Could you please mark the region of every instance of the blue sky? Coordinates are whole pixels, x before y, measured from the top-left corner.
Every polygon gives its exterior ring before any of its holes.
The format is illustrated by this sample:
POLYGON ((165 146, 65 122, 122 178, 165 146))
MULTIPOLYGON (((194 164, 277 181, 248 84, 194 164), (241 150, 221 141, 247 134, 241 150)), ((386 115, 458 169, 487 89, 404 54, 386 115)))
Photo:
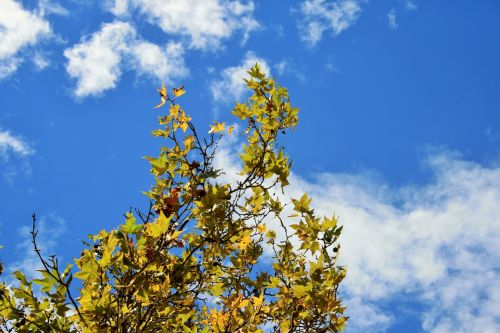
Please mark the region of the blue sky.
MULTIPOLYGON (((123 221, 122 214, 130 207, 146 207, 147 199, 141 194, 152 182, 144 156, 157 153, 159 142, 148 135, 154 128, 158 112, 151 107, 159 100, 155 89, 163 80, 170 86, 184 83, 188 92, 181 103, 199 127, 206 127, 214 119, 231 123, 231 103, 245 97, 241 84, 244 68, 257 61, 291 92, 292 101, 301 109, 299 128, 285 138, 284 144, 295 163, 290 194, 309 191, 319 212, 337 212, 344 226, 342 257, 350 270, 343 289, 352 319, 346 332, 500 332, 500 127, 500 1, 464 1, 387 0, 383 1, 340 0, 262 1, 199 0, 27 1, 0 0, 0 208, 0 243, 5 246, 0 255, 9 270, 35 267, 26 231, 33 210, 40 216, 44 248, 68 260, 79 255, 81 240, 103 228, 110 229, 123 221)), ((227 144, 218 163, 229 171, 236 167, 237 143, 227 144)))

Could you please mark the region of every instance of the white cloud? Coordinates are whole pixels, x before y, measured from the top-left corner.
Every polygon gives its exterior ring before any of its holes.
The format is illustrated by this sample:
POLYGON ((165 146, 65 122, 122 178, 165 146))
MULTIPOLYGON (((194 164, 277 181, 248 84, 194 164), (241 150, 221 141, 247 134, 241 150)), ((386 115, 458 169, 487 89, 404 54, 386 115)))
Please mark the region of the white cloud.
POLYGON ((42 70, 46 68, 50 65, 50 61, 44 55, 39 52, 36 52, 33 56, 32 61, 38 71, 42 70))
POLYGON ((271 75, 269 66, 266 60, 257 56, 252 52, 247 52, 240 65, 223 69, 220 75, 220 79, 213 81, 210 87, 213 99, 217 102, 227 103, 235 101, 240 99, 248 89, 246 88, 246 84, 243 79, 249 79, 248 70, 257 63, 258 63, 262 71, 268 75, 271 75))
POLYGON ((439 332, 441 325, 447 325, 447 332, 499 331, 500 327, 500 298, 488 289, 500 287, 500 274, 497 265, 500 260, 500 213, 497 206, 500 201, 500 168, 489 168, 461 160, 449 154, 441 154, 430 158, 428 162, 435 175, 435 182, 419 188, 386 189, 391 195, 378 192, 382 185, 362 178, 354 181, 330 174, 319 175, 315 184, 305 183, 303 187, 316 198, 316 205, 321 212, 327 212, 333 209, 341 216, 344 226, 342 259, 348 265, 349 275, 344 287, 350 297, 360 297, 367 301, 390 301, 405 293, 411 293, 427 307, 423 314, 425 331, 439 332), (400 207, 392 202, 394 195, 404 201, 400 207), (488 301, 496 306, 496 313, 483 305, 488 301), (476 320, 466 319, 476 316, 476 320), (487 325, 480 328, 480 323, 487 325))
POLYGON ((11 153, 17 156, 22 157, 26 157, 34 153, 34 149, 29 146, 21 137, 13 135, 10 131, 0 131, 0 157, 6 161, 11 153))
POLYGON ((64 16, 68 16, 69 15, 69 11, 65 8, 56 2, 52 0, 39 0, 39 8, 42 13, 52 14, 64 16))
POLYGON ((303 17, 301 23, 302 27, 301 39, 314 46, 321 39, 324 32, 330 29, 335 37, 354 24, 358 18, 361 9, 357 0, 341 0, 337 1, 319 0, 306 0, 301 4, 300 11, 303 17))
POLYGON ((244 2, 232 0, 194 0, 188 1, 166 0, 113 0, 108 3, 108 9, 116 15, 124 15, 135 9, 145 16, 149 22, 158 26, 166 33, 187 38, 191 47, 199 49, 206 49, 220 46, 220 41, 229 38, 237 31, 242 31, 244 42, 248 37, 250 32, 258 28, 259 24, 253 17, 254 6, 253 1, 244 2))
POLYGON ((14 73, 22 61, 22 51, 28 47, 36 45, 42 40, 48 38, 52 35, 52 31, 49 22, 44 19, 42 10, 39 12, 32 12, 24 9, 19 2, 12 0, 2 0, 0 3, 0 79, 4 78, 14 73))
POLYGON ((26 175, 30 175, 31 169, 28 158, 28 157, 36 152, 21 136, 13 135, 10 131, 2 130, 0 128, 0 162, 2 164, 2 175, 4 180, 10 185, 14 185, 14 178, 21 172, 26 175))
MULTIPOLYGON (((308 192, 319 215, 339 215, 344 228, 341 238, 341 262, 348 266, 348 275, 343 284, 344 297, 351 317, 347 332, 370 332, 385 331, 400 315, 383 306, 409 297, 421 305, 422 328, 427 332, 500 332, 500 227, 500 211, 497 206, 500 201, 500 167, 489 167, 463 160, 456 154, 443 152, 429 157, 426 162, 434 175, 431 182, 423 185, 394 188, 374 180, 370 176, 324 173, 314 175, 311 181, 293 173, 285 194, 287 198, 298 197, 304 192, 308 192)), ((226 170, 225 181, 233 181, 238 178, 233 174, 240 170, 235 147, 224 146, 216 167, 226 170)))
POLYGON ((188 71, 184 63, 183 55, 184 51, 182 45, 179 43, 170 43, 164 48, 160 48, 158 45, 147 42, 141 41, 131 48, 132 60, 135 65, 134 66, 138 73, 155 77, 160 80, 164 80, 169 77, 183 77, 187 75, 188 71))
POLYGON ((381 312, 376 305, 367 301, 367 300, 360 297, 352 297, 346 300, 350 318, 346 332, 369 332, 373 333, 386 331, 394 321, 394 316, 390 314, 381 312))
POLYGON ((124 65, 131 65, 139 75, 146 74, 169 82, 174 77, 181 77, 187 74, 183 59, 183 48, 178 44, 170 43, 163 49, 138 37, 135 28, 128 22, 117 21, 102 25, 101 29, 88 38, 83 38, 79 44, 65 50, 64 54, 68 61, 66 68, 69 75, 77 80, 76 88, 74 92, 75 96, 80 98, 92 95, 97 96, 110 89, 115 87, 121 76, 124 65))
POLYGON ((0 80, 1 80, 8 77, 14 73, 17 69, 20 63, 21 63, 20 59, 10 58, 6 59, 4 59, 0 60, 0 80))
POLYGON ((135 39, 136 35, 135 29, 128 23, 124 22, 113 22, 102 26, 101 30, 93 34, 90 39, 85 39, 80 43, 64 51, 64 56, 69 60, 66 69, 70 76, 77 79, 77 87, 74 93, 77 97, 81 97, 89 95, 97 95, 108 89, 114 88, 121 74, 120 63, 122 59, 122 54, 126 51, 131 40, 135 39))
POLYGON ((109 0, 105 2, 105 9, 109 11, 116 16, 123 16, 127 14, 129 9, 128 2, 128 0, 109 0))
POLYGON ((391 9, 387 15, 388 20, 388 24, 390 28, 394 30, 397 29, 398 25, 396 21, 396 14, 394 9, 391 9))

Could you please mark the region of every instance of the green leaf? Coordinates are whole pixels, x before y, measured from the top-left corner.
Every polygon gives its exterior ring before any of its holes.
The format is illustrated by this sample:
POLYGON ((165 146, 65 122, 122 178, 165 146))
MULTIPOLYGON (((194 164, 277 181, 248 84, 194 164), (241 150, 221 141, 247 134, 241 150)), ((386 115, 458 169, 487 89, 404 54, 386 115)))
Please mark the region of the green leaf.
POLYGON ((136 222, 136 218, 135 217, 132 213, 128 212, 127 211, 126 220, 126 221, 122 228, 123 231, 128 234, 134 234, 138 235, 142 229, 143 227, 142 225, 138 225, 136 222))
POLYGON ((41 287, 40 291, 45 292, 49 292, 52 290, 53 286, 52 282, 44 279, 32 279, 33 283, 40 285, 41 287))

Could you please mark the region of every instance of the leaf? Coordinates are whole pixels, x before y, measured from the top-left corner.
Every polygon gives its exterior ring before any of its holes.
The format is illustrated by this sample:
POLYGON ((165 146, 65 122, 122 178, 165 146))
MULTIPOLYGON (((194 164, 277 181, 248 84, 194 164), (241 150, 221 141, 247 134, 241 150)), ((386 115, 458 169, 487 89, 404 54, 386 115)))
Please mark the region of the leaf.
POLYGON ((43 292, 50 292, 54 286, 55 285, 55 281, 48 276, 43 277, 45 278, 39 279, 33 279, 32 282, 41 286, 41 289, 39 289, 43 292))
POLYGON ((74 274, 74 277, 78 278, 78 279, 90 281, 91 280, 96 279, 100 276, 98 270, 99 266, 94 258, 87 255, 87 256, 81 259, 77 259, 75 260, 77 265, 80 269, 80 271, 74 274))
POLYGON ((166 99, 162 97, 161 100, 162 101, 153 108, 158 108, 162 107, 166 102, 166 99))
POLYGON ((293 285, 292 288, 293 293, 296 297, 300 298, 308 294, 308 290, 309 292, 312 288, 312 286, 310 285, 305 285, 307 286, 301 285, 293 285))
POLYGON ((167 91, 165 86, 164 82, 162 82, 162 86, 161 89, 157 89, 157 90, 160 95, 162 99, 167 99, 168 97, 167 91))
POLYGON ((290 321, 286 319, 284 319, 279 323, 280 331, 280 332, 284 333, 288 333, 290 329, 290 321))
POLYGON ((163 82, 162 81, 162 85, 161 89, 157 89, 157 92, 160 94, 161 100, 162 101, 153 108, 159 108, 163 106, 166 102, 168 98, 167 91, 163 82))
POLYGON ((126 220, 125 224, 122 229, 125 233, 130 234, 138 234, 142 228, 144 226, 140 225, 137 225, 135 217, 132 213, 128 212, 127 213, 126 220))
POLYGON ((170 110, 169 112, 171 117, 177 118, 179 115, 180 106, 178 105, 171 105, 170 110))
POLYGON ((222 283, 214 283, 211 287, 210 289, 212 293, 212 295, 217 297, 218 296, 222 295, 222 294, 224 290, 224 284, 222 283))
POLYGON ((184 148, 184 153, 187 154, 192 148, 194 140, 194 136, 186 136, 183 142, 184 148))
POLYGON ((262 293, 261 292, 260 296, 256 297, 254 295, 253 299, 253 303, 256 308, 258 308, 262 305, 263 301, 264 294, 262 293))
POLYGON ((210 125, 210 129, 208 133, 211 134, 219 132, 224 130, 225 126, 225 125, 224 121, 223 123, 215 122, 214 125, 210 125))
POLYGON ((152 173, 156 175, 161 175, 167 171, 168 167, 168 159, 166 155, 162 154, 159 158, 147 157, 145 157, 150 163, 152 167, 152 173))
POLYGON ((168 137, 169 132, 161 129, 158 129, 154 131, 153 130, 152 135, 155 137, 161 136, 164 137, 168 137))
POLYGON ((239 250, 244 250, 250 245, 251 241, 251 239, 250 234, 245 234, 239 241, 237 246, 239 250))
POLYGON ((179 317, 181 324, 184 324, 189 318, 193 316, 194 312, 195 311, 190 311, 190 312, 183 314, 176 315, 178 319, 179 317))
POLYGON ((184 90, 184 85, 183 85, 178 88, 173 88, 173 93, 175 97, 177 97, 181 96, 186 93, 185 88, 184 90))
POLYGON ((104 268, 108 266, 110 264, 113 257, 113 253, 119 241, 114 235, 116 234, 110 234, 110 235, 106 241, 103 245, 102 250, 102 257, 99 261, 98 263, 100 267, 104 268))
POLYGON ((151 237, 156 238, 160 237, 163 234, 167 231, 172 216, 166 217, 162 211, 160 211, 160 214, 158 218, 155 222, 148 224, 148 233, 151 237))
POLYGON ((313 254, 317 252, 319 250, 320 246, 319 242, 315 241, 313 241, 310 245, 309 250, 310 248, 311 253, 313 254))
POLYGON ((232 112, 232 114, 242 120, 247 118, 251 113, 248 108, 246 104, 237 103, 234 108, 232 112))

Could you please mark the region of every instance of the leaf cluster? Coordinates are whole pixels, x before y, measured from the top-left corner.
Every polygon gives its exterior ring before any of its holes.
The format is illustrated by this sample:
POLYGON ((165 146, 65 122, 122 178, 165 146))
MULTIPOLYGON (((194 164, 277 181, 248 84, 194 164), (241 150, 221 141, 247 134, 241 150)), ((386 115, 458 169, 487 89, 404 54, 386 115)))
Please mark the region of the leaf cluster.
POLYGON ((288 184, 291 162, 280 145, 279 137, 298 124, 298 109, 291 105, 287 89, 278 85, 264 74, 257 64, 248 72, 250 76, 246 83, 252 94, 246 103, 237 103, 231 112, 247 127, 241 135, 246 139, 240 156, 242 168, 238 178, 230 182, 220 182, 223 171, 216 169, 214 161, 221 138, 225 135, 234 135, 234 127, 217 122, 210 127, 207 135, 201 135, 175 99, 185 93, 183 86, 174 91, 175 98, 168 98, 164 85, 160 90, 161 106, 168 110, 157 119, 160 127, 151 133, 164 141, 158 156, 147 156, 155 184, 145 193, 151 203, 145 212, 136 209, 125 214, 124 223, 109 231, 103 230, 91 237, 80 257, 75 260, 75 274, 70 264, 61 270, 56 258, 44 259, 37 248, 35 223, 33 229, 33 243, 43 265, 40 279, 29 280, 20 272, 14 273, 18 287, 0 286, 0 326, 4 331, 27 332, 263 332, 271 327, 273 332, 337 332, 345 326, 344 307, 338 295, 338 287, 346 273, 345 268, 337 265, 338 239, 341 231, 336 218, 318 217, 310 206, 312 200, 305 195, 296 199, 287 199, 284 189, 288 184), (81 281, 78 297, 73 299, 71 284, 73 276, 81 281), (289 225, 292 218, 298 223, 289 225))

